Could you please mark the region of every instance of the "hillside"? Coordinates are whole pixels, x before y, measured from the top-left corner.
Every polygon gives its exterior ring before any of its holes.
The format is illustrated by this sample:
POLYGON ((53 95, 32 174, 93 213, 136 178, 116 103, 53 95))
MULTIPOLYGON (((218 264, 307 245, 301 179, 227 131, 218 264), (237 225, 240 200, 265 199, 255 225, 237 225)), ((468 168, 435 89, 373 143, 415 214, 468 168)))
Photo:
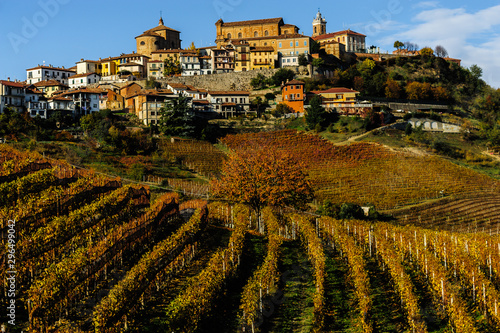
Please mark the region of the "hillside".
MULTIPOLYGON (((121 179, 112 179, 89 172, 76 170, 64 162, 45 159, 36 153, 22 152, 2 146, 0 172, 2 235, 15 233, 16 238, 2 237, 2 245, 17 261, 9 263, 15 271, 15 284, 4 285, 7 298, 2 298, 1 305, 6 309, 15 292, 15 318, 17 327, 35 332, 148 332, 171 331, 194 332, 309 332, 404 332, 495 332, 500 324, 497 307, 500 296, 497 289, 500 259, 498 235, 450 233, 410 226, 398 227, 388 223, 337 219, 293 213, 265 208, 260 220, 245 206, 220 202, 192 201, 181 202, 178 195, 169 192, 153 200, 147 186, 122 184, 121 179)), ((305 154, 324 160, 325 153, 332 159, 358 164, 390 155, 382 148, 367 144, 337 147, 315 136, 284 131, 275 136, 240 136, 230 139, 241 148, 246 144, 266 142, 282 149, 293 143, 305 154), (359 154, 347 156, 354 146, 359 154)), ((1 270, 6 273, 6 259, 4 255, 1 270)))

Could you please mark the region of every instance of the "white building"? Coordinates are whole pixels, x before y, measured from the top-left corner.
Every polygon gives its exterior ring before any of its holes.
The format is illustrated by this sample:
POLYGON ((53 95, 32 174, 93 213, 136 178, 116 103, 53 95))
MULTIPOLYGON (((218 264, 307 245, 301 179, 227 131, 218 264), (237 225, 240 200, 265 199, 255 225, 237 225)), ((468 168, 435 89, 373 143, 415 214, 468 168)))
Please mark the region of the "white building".
POLYGON ((71 97, 61 96, 56 96, 54 97, 49 99, 47 103, 47 109, 51 111, 52 112, 60 111, 73 113, 75 109, 73 100, 71 97))
POLYGON ((247 114, 250 110, 250 104, 249 97, 250 93, 247 91, 208 91, 207 95, 207 99, 210 105, 210 110, 219 113, 225 117, 232 117, 238 114, 247 114))
POLYGON ((81 59, 81 61, 76 63, 76 74, 80 74, 95 73, 99 72, 100 67, 99 66, 101 65, 100 61, 87 60, 81 59))
POLYGON ((54 67, 52 65, 46 66, 42 66, 38 66, 33 68, 27 69, 27 84, 33 84, 38 82, 51 80, 55 80, 68 86, 68 78, 71 76, 76 74, 75 71, 69 69, 54 67))
POLYGON ((99 112, 100 99, 101 95, 107 94, 107 90, 97 89, 83 88, 85 89, 80 89, 66 92, 58 96, 66 97, 71 99, 73 103, 74 107, 74 114, 77 116, 81 116, 89 114, 95 112, 99 112))
POLYGON ((36 88, 33 84, 25 89, 25 106, 27 110, 31 117, 39 116, 42 118, 47 118, 47 100, 44 96, 44 93, 36 88))
POLYGON ((9 77, 8 80, 0 80, 0 113, 4 113, 4 108, 9 107, 21 113, 24 109, 25 101, 25 87, 24 83, 11 81, 9 77))
POLYGON ((197 51, 182 51, 180 55, 180 62, 182 70, 182 76, 188 76, 201 75, 201 66, 199 57, 197 51))
POLYGON ((83 87, 87 87, 88 85, 95 84, 99 83, 101 76, 93 72, 92 73, 88 73, 78 74, 72 76, 68 78, 69 84, 69 88, 71 89, 75 89, 83 87))

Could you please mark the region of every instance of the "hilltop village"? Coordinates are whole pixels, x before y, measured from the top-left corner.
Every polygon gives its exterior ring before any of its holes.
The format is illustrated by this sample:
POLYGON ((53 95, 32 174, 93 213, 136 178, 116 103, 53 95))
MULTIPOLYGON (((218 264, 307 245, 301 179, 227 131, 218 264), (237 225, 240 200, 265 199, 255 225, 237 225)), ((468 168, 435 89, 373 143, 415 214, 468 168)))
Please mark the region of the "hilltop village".
MULTIPOLYGON (((298 26, 285 22, 282 17, 234 22, 225 22, 221 19, 216 22, 216 46, 198 48, 192 43, 188 48, 181 48, 181 32, 167 26, 161 17, 156 26, 135 37, 137 48, 132 52, 95 60, 81 59, 71 68, 42 64, 26 69, 26 81, 22 82, 8 79, 0 81, 0 113, 7 107, 20 112, 26 111, 33 117, 49 118, 55 111, 78 117, 105 109, 124 111, 136 115, 145 125, 158 124, 160 109, 166 101, 183 96, 188 97, 191 108, 214 117, 225 118, 257 111, 251 104, 255 98, 248 83, 253 78, 270 77, 280 69, 287 69, 298 75, 311 78, 319 75, 324 77, 332 74, 323 64, 340 63, 362 57, 379 61, 402 56, 407 57, 417 55, 418 51, 405 50, 400 47, 392 54, 380 54, 380 50, 374 46, 367 48, 365 35, 351 30, 328 32, 326 20, 319 10, 312 23, 313 36, 300 35, 298 26), (218 82, 229 82, 240 76, 245 78, 246 85, 232 83, 228 88, 217 84, 189 84, 179 78, 195 77, 221 77, 218 82)), ((364 116, 374 107, 370 101, 358 100, 359 91, 352 87, 340 87, 305 92, 303 80, 291 80, 282 80, 280 89, 274 91, 276 98, 273 107, 280 103, 287 105, 287 112, 302 114, 313 96, 320 96, 324 107, 329 111, 334 110, 343 114, 364 116)), ((458 59, 446 59, 461 64, 458 59)))

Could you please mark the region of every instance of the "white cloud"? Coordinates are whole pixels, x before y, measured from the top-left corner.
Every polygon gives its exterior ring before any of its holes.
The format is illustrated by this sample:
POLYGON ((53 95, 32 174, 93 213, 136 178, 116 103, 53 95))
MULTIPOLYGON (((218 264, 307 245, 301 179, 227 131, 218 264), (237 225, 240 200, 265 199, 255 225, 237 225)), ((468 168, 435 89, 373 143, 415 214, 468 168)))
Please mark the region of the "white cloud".
POLYGON ((438 7, 439 2, 437 1, 422 1, 424 2, 420 2, 412 6, 412 8, 416 9, 423 8, 433 8, 438 7))
POLYGON ((378 42, 391 49, 395 40, 410 41, 417 44, 421 47, 441 45, 447 49, 450 57, 462 59, 462 65, 468 67, 473 64, 478 64, 483 70, 483 77, 491 86, 500 87, 500 64, 497 59, 500 52, 500 5, 498 5, 472 13, 468 12, 463 8, 450 9, 446 8, 438 8, 419 12, 412 21, 413 25, 398 33, 381 38, 378 42))

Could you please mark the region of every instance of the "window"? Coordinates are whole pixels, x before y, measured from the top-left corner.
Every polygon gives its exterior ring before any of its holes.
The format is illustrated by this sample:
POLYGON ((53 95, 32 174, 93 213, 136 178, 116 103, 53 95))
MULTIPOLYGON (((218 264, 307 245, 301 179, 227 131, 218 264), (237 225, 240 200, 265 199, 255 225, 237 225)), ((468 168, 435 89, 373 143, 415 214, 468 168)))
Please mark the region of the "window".
POLYGON ((254 37, 258 37, 258 33, 256 30, 254 33, 254 37))
POLYGON ((299 42, 297 40, 296 42, 296 46, 298 47, 299 46, 299 42))
POLYGON ((282 48, 282 43, 280 41, 279 45, 279 48, 282 48))
POLYGON ((293 47, 293 42, 290 42, 290 47, 293 47))
POLYGON ((307 46, 307 41, 304 41, 304 46, 307 46))
POLYGON ((300 90, 300 85, 297 85, 296 88, 298 90, 300 90))
POLYGON ((231 33, 228 33, 227 36, 228 39, 231 39, 232 37, 231 33))
POLYGON ((155 69, 156 68, 156 64, 152 64, 152 68, 155 69))
POLYGON ((238 38, 242 38, 242 33, 240 33, 242 32, 238 33, 238 38))
POLYGON ((266 30, 264 34, 264 36, 269 36, 269 32, 266 30))
POLYGON ((293 58, 293 62, 295 63, 297 59, 295 58, 293 58))

